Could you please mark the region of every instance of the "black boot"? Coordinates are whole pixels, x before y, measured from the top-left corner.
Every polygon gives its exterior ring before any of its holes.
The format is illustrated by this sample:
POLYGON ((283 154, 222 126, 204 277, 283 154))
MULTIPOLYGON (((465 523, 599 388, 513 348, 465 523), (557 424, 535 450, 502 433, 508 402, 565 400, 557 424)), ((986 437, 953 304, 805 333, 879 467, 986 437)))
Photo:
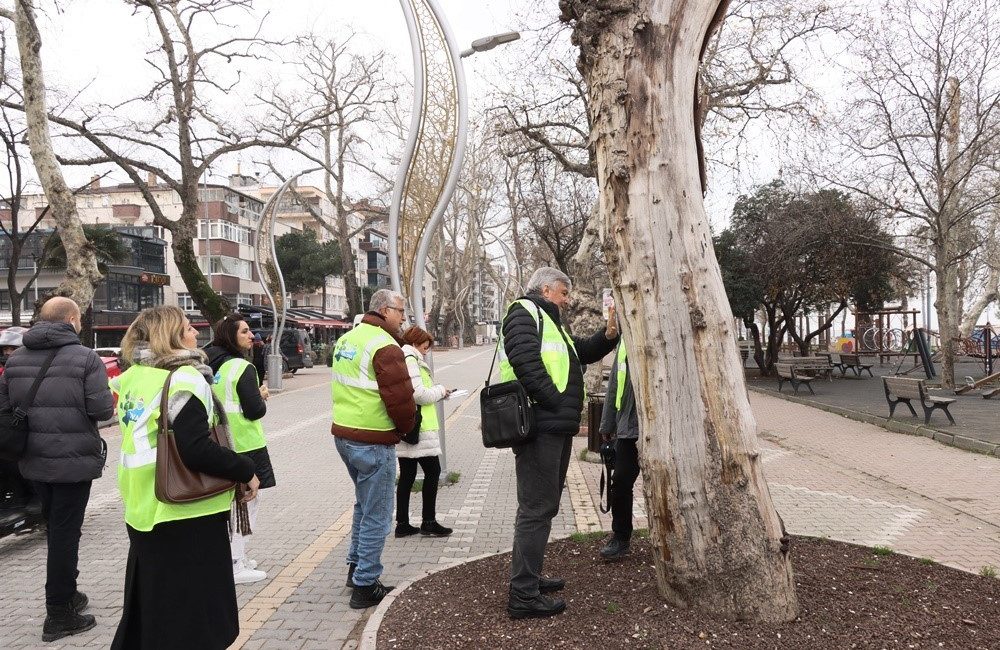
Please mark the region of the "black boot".
POLYGON ((71 608, 78 614, 82 613, 89 605, 89 599, 83 592, 77 591, 74 594, 69 603, 71 608))
POLYGON ((540 593, 549 593, 561 590, 565 587, 565 580, 558 578, 551 578, 541 577, 539 580, 539 589, 540 593))
POLYGON ((59 606, 47 606, 47 615, 43 625, 42 641, 49 642, 68 636, 88 631, 96 626, 95 616, 89 615, 80 615, 73 610, 70 604, 59 606))
POLYGON ((508 601, 508 613, 511 619, 540 618, 556 615, 565 610, 566 604, 564 600, 540 594, 534 597, 524 597, 511 592, 508 601))
POLYGON ((372 585, 366 586, 355 586, 349 604, 352 609, 362 609, 374 606, 380 603, 384 598, 394 587, 384 585, 377 579, 372 585))
POLYGON ((600 552, 601 557, 606 560, 616 560, 624 558, 628 554, 630 544, 629 540, 622 540, 614 536, 600 552))
POLYGON ((395 530, 395 537, 400 538, 414 535, 422 531, 420 529, 404 522, 405 523, 397 523, 395 530))
POLYGON ((423 522, 420 528, 420 533, 425 536, 442 537, 448 536, 453 533, 453 529, 442 526, 435 520, 428 522, 423 522))
POLYGON ((352 562, 348 564, 348 573, 347 577, 346 586, 350 588, 354 588, 356 586, 353 581, 353 576, 357 567, 356 563, 352 562))

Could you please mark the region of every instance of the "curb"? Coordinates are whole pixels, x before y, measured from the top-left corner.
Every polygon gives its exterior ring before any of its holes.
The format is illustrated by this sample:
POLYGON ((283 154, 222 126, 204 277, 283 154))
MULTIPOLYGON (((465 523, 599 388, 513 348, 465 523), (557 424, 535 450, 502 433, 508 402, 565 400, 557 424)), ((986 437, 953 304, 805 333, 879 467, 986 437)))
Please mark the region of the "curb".
POLYGON ((946 445, 955 447, 967 451, 1000 457, 1000 445, 957 434, 953 434, 931 427, 906 423, 867 413, 837 406, 830 405, 756 386, 746 385, 749 391, 804 405, 854 420, 874 425, 896 433, 926 437, 946 445))
POLYGON ((432 575, 438 572, 453 568, 462 564, 506 553, 510 551, 501 551, 494 553, 487 553, 472 557, 456 559, 419 573, 405 580, 400 584, 382 600, 375 610, 369 617, 362 633, 359 645, 359 650, 373 650, 376 646, 379 628, 384 617, 388 610, 394 602, 402 593, 416 582, 432 575))

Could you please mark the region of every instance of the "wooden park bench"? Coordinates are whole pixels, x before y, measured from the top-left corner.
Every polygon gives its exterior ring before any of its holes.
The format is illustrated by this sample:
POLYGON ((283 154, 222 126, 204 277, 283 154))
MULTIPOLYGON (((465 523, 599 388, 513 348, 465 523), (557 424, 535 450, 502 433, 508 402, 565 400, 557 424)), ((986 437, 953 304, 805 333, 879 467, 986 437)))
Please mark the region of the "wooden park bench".
POLYGON ((955 421, 949 411, 949 406, 957 399, 936 397, 929 394, 926 388, 925 381, 920 379, 899 377, 882 377, 887 402, 890 408, 889 418, 892 419, 896 406, 900 403, 904 403, 908 408, 913 416, 917 415, 910 400, 918 400, 923 408, 925 417, 925 424, 929 423, 932 412, 936 409, 942 409, 950 423, 954 425, 955 421))
POLYGON ((842 376, 846 374, 847 369, 851 369, 859 378, 865 370, 871 377, 873 377, 872 368, 877 361, 871 357, 866 357, 856 354, 840 353, 840 360, 842 376))
POLYGON ((816 395, 810 384, 815 377, 814 375, 800 374, 796 366, 788 363, 777 363, 775 366, 779 382, 778 389, 781 392, 784 382, 788 380, 797 395, 800 385, 805 385, 811 394, 816 395))
POLYGON ((828 358, 823 356, 808 356, 804 357, 778 357, 778 363, 792 365, 798 372, 799 378, 809 375, 820 377, 824 376, 830 381, 832 381, 833 366, 828 358))

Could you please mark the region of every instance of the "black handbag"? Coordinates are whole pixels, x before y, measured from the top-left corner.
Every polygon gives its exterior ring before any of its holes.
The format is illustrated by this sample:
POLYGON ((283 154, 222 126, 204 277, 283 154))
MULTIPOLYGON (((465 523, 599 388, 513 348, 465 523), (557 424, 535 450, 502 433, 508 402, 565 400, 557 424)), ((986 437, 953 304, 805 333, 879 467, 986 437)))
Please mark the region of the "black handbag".
POLYGON ((27 442, 29 427, 27 416, 27 410, 31 407, 38 389, 59 349, 55 348, 47 356, 22 405, 0 411, 0 459, 10 461, 17 461, 23 455, 27 442))
MULTIPOLYGON (((488 448, 506 448, 529 442, 536 434, 534 415, 527 392, 518 380, 513 380, 491 385, 490 380, 502 341, 502 337, 498 342, 484 389, 480 392, 482 437, 484 446, 488 448)), ((539 313, 538 328, 540 339, 544 320, 539 313)))

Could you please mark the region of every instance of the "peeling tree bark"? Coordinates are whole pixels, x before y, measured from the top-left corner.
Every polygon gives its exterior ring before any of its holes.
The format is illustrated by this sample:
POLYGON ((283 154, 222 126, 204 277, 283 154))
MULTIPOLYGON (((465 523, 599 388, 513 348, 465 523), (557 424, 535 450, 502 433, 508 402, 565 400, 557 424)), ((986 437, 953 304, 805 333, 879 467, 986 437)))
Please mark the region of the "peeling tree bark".
POLYGON ((580 67, 588 84, 600 194, 603 239, 624 327, 639 409, 641 461, 660 594, 673 604, 742 620, 787 621, 795 618, 798 608, 782 524, 773 506, 763 474, 754 418, 750 409, 729 309, 702 199, 703 179, 695 111, 698 64, 708 34, 724 14, 726 0, 620 0, 597 3, 580 0, 561 0, 563 19, 574 24, 574 42, 581 47, 580 67))
POLYGON ((84 313, 92 302, 95 286, 104 278, 98 268, 96 255, 93 247, 86 237, 76 209, 76 199, 63 177, 61 168, 56 158, 50 136, 42 64, 40 52, 42 44, 33 8, 29 0, 16 0, 14 14, 15 26, 20 57, 28 142, 34 165, 49 204, 49 209, 66 253, 66 270, 64 279, 52 293, 72 298, 84 313))

